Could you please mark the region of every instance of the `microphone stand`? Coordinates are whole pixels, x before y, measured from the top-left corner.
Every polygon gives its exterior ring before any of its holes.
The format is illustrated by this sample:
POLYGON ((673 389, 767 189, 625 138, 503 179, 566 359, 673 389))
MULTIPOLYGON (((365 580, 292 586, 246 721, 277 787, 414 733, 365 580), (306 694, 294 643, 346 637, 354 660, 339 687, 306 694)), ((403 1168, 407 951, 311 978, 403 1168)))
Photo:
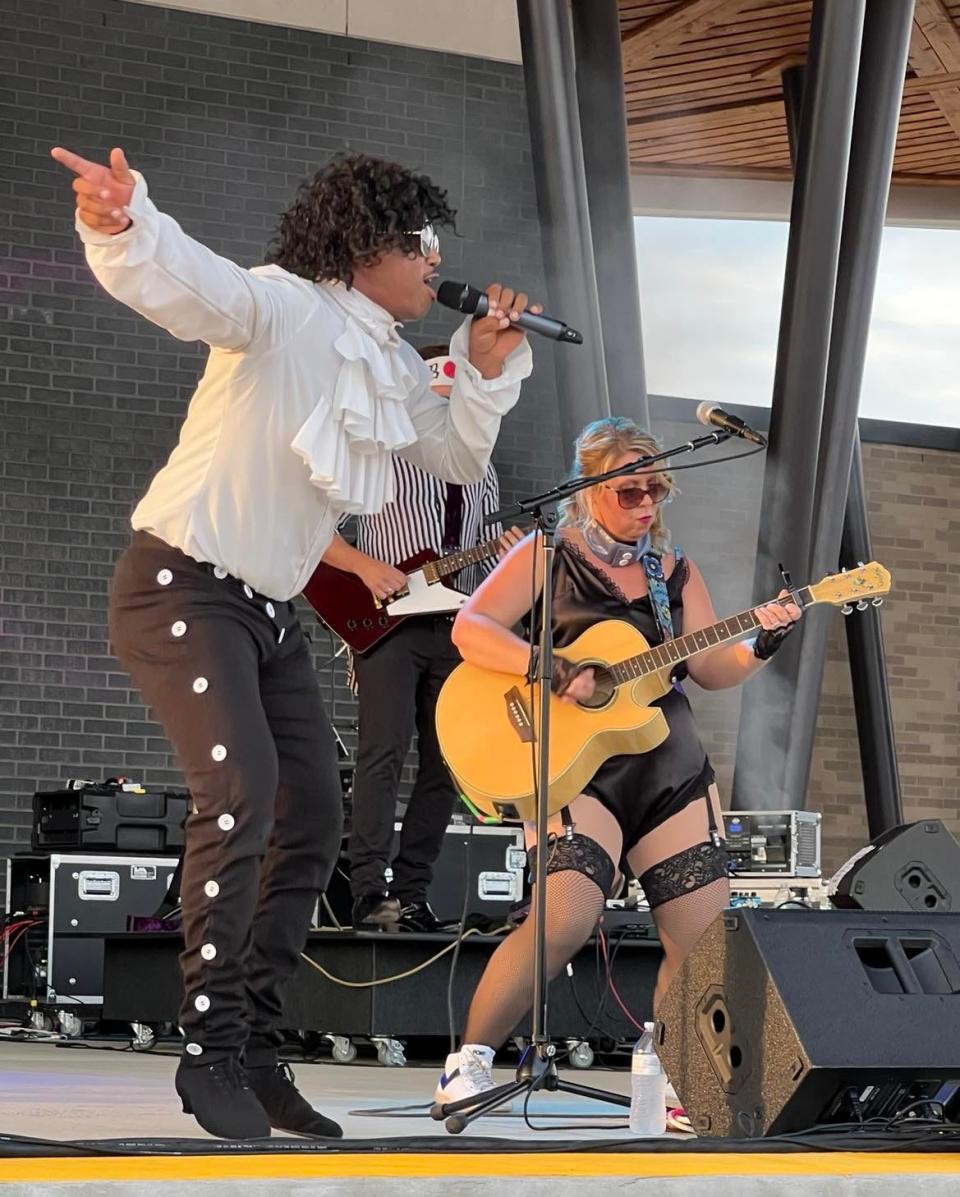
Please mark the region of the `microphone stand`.
MULTIPOLYGON (((539 715, 538 763, 533 776, 537 814, 536 825, 534 913, 534 975, 531 1042, 518 1067, 515 1080, 486 1092, 481 1098, 467 1098, 451 1103, 434 1103, 430 1114, 436 1121, 444 1120, 448 1133, 460 1134, 468 1125, 524 1091, 531 1095, 538 1090, 561 1091, 628 1108, 630 1097, 562 1081, 557 1072, 554 1046, 547 1037, 548 985, 546 974, 546 891, 549 806, 544 789, 548 787, 551 683, 553 670, 552 583, 558 515, 555 508, 558 503, 585 488, 595 486, 610 479, 647 470, 670 457, 726 441, 735 433, 720 430, 597 476, 575 478, 548 491, 505 508, 488 517, 486 523, 496 523, 525 515, 532 518, 543 539, 543 583, 541 591, 539 661, 536 681, 539 715)), ((536 619, 531 620, 531 651, 534 646, 536 619)))

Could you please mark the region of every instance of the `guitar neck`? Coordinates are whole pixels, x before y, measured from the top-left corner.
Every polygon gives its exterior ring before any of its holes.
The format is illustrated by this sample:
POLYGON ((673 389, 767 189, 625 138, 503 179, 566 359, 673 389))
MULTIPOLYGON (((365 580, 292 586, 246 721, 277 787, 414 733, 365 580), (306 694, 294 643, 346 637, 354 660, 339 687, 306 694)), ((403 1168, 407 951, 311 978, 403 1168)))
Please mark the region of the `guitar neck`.
MULTIPOLYGON (((607 671, 617 685, 669 668, 699 653, 736 639, 745 633, 761 627, 754 610, 751 609, 644 651, 644 652, 608 667, 607 671)), ((784 605, 792 602, 803 609, 817 601, 808 587, 804 587, 777 601, 784 605)))
POLYGON ((500 547, 500 537, 494 537, 471 549, 461 550, 443 557, 435 561, 427 563, 423 568, 423 572, 430 582, 455 573, 468 566, 495 556, 500 547))

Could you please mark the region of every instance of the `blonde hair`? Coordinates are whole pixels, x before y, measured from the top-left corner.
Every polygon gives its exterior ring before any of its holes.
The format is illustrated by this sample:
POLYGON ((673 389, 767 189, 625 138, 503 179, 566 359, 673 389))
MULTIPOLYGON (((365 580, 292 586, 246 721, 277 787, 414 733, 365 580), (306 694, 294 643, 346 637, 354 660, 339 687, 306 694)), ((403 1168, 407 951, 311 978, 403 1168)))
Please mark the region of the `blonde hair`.
MULTIPOLYGON (((575 442, 575 456, 572 477, 601 475, 612 468, 615 460, 627 453, 646 455, 661 451, 658 441, 628 417, 612 416, 595 420, 585 427, 575 442)), ((594 517, 592 509, 595 488, 586 488, 567 498, 560 506, 560 525, 581 528, 594 517)), ((656 551, 664 552, 669 547, 670 535, 663 521, 663 505, 659 504, 649 530, 651 542, 656 551)), ((670 496, 677 492, 671 473, 664 469, 657 474, 668 485, 670 496)))

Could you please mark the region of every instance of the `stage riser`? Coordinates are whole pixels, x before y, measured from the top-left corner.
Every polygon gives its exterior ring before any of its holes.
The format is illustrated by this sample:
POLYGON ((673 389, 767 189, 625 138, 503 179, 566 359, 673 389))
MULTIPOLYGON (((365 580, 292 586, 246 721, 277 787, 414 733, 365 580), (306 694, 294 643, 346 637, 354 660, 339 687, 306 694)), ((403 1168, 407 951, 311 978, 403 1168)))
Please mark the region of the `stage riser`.
MULTIPOLYGON (((302 961, 286 1000, 284 1022, 287 1029, 326 1032, 347 1036, 445 1036, 448 1030, 447 997, 450 953, 415 975, 386 985, 355 989, 336 984, 302 961)), ((177 957, 183 946, 179 936, 155 934, 110 937, 106 940, 104 962, 104 1018, 149 1023, 176 1022, 182 991, 177 957)), ((310 937, 306 953, 333 975, 353 982, 393 976, 417 967, 449 943, 449 937, 321 933, 310 937)), ((583 1014, 578 1009, 570 980, 564 972, 550 987, 549 1034, 556 1039, 577 1038, 588 1033, 605 980, 602 964, 598 988, 595 949, 589 944, 574 961, 572 979, 583 1014)), ((614 985, 638 1022, 651 1017, 653 990, 662 953, 658 941, 630 939, 619 948, 614 965, 614 985)), ((463 941, 455 977, 453 1000, 456 1026, 460 1029, 484 967, 500 940, 480 937, 463 941)), ((599 1035, 628 1040, 636 1036, 636 1029, 608 994, 599 1035)), ((528 1034, 529 1026, 524 1022, 516 1034, 528 1034)))

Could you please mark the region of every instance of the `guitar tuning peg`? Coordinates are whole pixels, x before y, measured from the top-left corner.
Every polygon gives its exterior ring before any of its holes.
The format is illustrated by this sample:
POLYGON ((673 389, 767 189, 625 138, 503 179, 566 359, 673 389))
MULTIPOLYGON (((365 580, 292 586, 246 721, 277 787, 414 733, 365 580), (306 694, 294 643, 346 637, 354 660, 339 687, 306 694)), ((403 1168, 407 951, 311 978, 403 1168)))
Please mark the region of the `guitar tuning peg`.
POLYGON ((881 606, 883 602, 883 597, 877 597, 872 600, 872 606, 877 607, 881 606))
POLYGON ((853 607, 849 604, 844 604, 841 608, 841 613, 844 615, 848 615, 852 613, 853 607))
POLYGON ((857 611, 863 611, 867 609, 868 605, 867 600, 860 600, 857 604, 857 611))
POLYGON ((857 563, 859 568, 863 568, 865 564, 862 560, 857 563))
POLYGON ((844 574, 848 572, 848 571, 847 567, 842 567, 842 568, 841 572, 844 574))

